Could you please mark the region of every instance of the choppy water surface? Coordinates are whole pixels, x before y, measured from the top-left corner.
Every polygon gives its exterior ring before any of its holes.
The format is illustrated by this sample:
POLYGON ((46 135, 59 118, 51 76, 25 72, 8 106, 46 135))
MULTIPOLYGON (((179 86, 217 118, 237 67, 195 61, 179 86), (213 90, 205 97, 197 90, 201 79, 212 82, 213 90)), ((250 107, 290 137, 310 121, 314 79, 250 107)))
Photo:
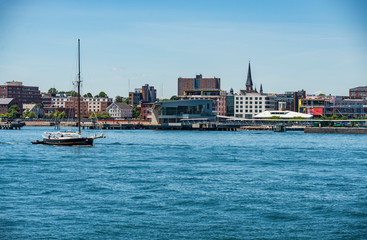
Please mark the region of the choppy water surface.
POLYGON ((21 130, 0 130, 0 239, 109 239, 113 238, 128 239, 367 239, 367 135, 342 135, 308 134, 297 132, 278 133, 268 132, 219 132, 120 130, 105 132, 108 138, 97 140, 93 147, 65 147, 30 145, 31 140, 40 139, 40 135, 51 128, 25 128, 21 130))

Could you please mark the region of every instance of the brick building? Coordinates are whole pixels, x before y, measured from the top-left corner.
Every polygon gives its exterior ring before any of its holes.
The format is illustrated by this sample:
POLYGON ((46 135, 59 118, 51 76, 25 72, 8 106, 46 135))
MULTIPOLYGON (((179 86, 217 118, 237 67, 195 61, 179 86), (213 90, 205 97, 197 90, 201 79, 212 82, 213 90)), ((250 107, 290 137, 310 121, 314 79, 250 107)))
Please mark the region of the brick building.
POLYGON ((367 97, 367 86, 362 86, 354 88, 353 88, 349 90, 349 97, 352 98, 360 98, 367 97))
POLYGON ((0 98, 0 114, 6 114, 10 106, 11 107, 14 103, 14 99, 12 98, 0 98))
POLYGON ((41 94, 38 87, 30 86, 24 86, 22 82, 14 81, 10 81, 12 82, 7 82, 3 85, 0 85, 0 98, 13 98, 14 100, 13 104, 16 104, 21 107, 25 102, 25 104, 32 103, 40 103, 42 102, 41 98, 41 94))
MULTIPOLYGON (((57 110, 61 111, 65 111, 69 117, 77 117, 77 109, 78 103, 77 97, 66 96, 59 94, 54 95, 56 96, 52 96, 50 101, 50 96, 44 95, 44 103, 48 104, 44 106, 45 110, 45 114, 47 115, 57 110)), ((112 98, 93 98, 81 97, 80 102, 81 118, 88 118, 91 113, 107 112, 107 108, 112 102, 112 98)))
POLYGON ((181 101, 182 100, 200 100, 198 99, 207 100, 212 100, 213 104, 212 105, 212 112, 217 115, 226 115, 226 93, 225 91, 217 90, 206 90, 196 91, 190 90, 192 91, 184 91, 184 96, 180 96, 181 101))
POLYGON ((178 78, 178 97, 183 96, 185 91, 200 90, 220 90, 220 78, 202 78, 202 77, 201 73, 200 75, 196 75, 196 78, 178 78))

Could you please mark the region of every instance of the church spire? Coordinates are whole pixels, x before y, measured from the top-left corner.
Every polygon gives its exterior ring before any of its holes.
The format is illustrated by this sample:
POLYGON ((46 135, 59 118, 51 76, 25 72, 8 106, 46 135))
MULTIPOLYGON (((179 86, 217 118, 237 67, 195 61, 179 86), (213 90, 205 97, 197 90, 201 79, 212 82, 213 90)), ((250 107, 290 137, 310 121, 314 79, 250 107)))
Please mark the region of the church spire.
POLYGON ((251 73, 250 60, 249 58, 249 63, 248 72, 246 84, 246 91, 253 91, 253 85, 251 73))
POLYGON ((263 92, 262 83, 260 86, 260 94, 264 93, 263 92))

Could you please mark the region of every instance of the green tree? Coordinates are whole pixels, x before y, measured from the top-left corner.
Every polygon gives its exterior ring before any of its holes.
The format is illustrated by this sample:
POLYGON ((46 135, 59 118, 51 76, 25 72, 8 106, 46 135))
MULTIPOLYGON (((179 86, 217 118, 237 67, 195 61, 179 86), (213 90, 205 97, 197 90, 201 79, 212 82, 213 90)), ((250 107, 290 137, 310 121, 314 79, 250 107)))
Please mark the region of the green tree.
POLYGON ((37 118, 38 116, 32 111, 30 112, 29 113, 27 117, 32 118, 37 118))
POLYGON ((347 116, 343 116, 342 115, 341 120, 347 120, 348 119, 347 116))
POLYGON ((126 99, 121 102, 123 102, 129 104, 129 102, 130 98, 126 98, 126 99))
POLYGON ((26 109, 23 114, 22 117, 23 118, 29 117, 28 116, 30 112, 29 109, 26 109))
POLYGON ((180 98, 178 96, 174 95, 169 99, 172 100, 180 100, 180 98))
POLYGON ((141 115, 140 110, 141 110, 140 107, 134 107, 132 110, 132 117, 137 119, 140 118, 141 115))
POLYGON ((21 113, 21 110, 19 106, 15 104, 10 107, 5 115, 6 117, 11 118, 15 118, 20 117, 21 113))
POLYGON ((98 112, 96 115, 97 118, 108 119, 106 118, 111 118, 109 114, 106 112, 98 112))
POLYGON ((76 91, 72 90, 70 91, 60 91, 57 93, 62 94, 69 94, 73 97, 77 97, 78 95, 76 91))
POLYGON ((108 96, 105 92, 101 91, 98 95, 98 97, 103 98, 109 97, 108 96))
POLYGON ((121 96, 116 96, 115 98, 115 102, 118 103, 124 102, 123 101, 121 96))
POLYGON ((77 97, 78 95, 78 93, 77 92, 72 90, 73 91, 69 91, 68 94, 69 94, 73 97, 77 97))
POLYGON ((67 113, 66 115, 65 111, 61 111, 63 112, 59 112, 59 114, 57 116, 58 119, 63 119, 67 118, 67 113))
POLYGON ((57 94, 58 92, 59 91, 55 88, 50 88, 48 91, 49 94, 57 94))
POLYGON ((93 98, 93 96, 89 91, 86 95, 85 93, 83 97, 93 98))

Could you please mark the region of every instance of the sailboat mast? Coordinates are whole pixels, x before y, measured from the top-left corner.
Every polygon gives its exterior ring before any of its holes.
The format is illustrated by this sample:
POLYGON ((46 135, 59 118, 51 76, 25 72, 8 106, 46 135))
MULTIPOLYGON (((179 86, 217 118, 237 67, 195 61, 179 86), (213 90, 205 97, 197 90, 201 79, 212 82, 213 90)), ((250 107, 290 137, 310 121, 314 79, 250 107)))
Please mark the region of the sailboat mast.
POLYGON ((78 39, 78 77, 77 84, 78 88, 77 103, 77 110, 78 126, 78 130, 79 136, 81 133, 81 129, 80 125, 81 125, 80 102, 80 84, 81 80, 80 63, 80 39, 78 39))

